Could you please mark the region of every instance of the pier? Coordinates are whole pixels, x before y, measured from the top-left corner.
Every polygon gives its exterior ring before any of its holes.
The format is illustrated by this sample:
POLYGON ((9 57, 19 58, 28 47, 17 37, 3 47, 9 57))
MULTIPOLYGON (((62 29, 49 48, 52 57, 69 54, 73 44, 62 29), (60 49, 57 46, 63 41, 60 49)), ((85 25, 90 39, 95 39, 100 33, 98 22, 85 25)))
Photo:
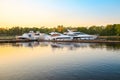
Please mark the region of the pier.
POLYGON ((0 43, 11 43, 24 42, 28 42, 37 41, 39 40, 26 40, 28 39, 23 40, 11 39, 7 39, 3 40, 4 39, 0 40, 0 43))
POLYGON ((116 41, 108 40, 34 40, 22 39, 24 40, 20 39, 22 40, 17 39, 19 40, 15 39, 3 39, 5 40, 1 39, 0 42, 1 43, 11 43, 24 42, 31 42, 35 41, 42 42, 70 42, 83 43, 120 43, 120 41, 116 41))

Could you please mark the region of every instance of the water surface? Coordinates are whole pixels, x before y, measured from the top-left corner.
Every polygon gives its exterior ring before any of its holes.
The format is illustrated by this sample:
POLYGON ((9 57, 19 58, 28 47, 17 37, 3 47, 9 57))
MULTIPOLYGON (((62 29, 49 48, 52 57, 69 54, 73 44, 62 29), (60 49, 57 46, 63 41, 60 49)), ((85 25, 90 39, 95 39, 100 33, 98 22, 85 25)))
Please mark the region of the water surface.
POLYGON ((41 43, 35 42, 31 42, 27 43, 17 43, 11 44, 13 43, 0 44, 0 80, 120 80, 120 44, 107 44, 87 43, 55 43, 39 42, 41 43))

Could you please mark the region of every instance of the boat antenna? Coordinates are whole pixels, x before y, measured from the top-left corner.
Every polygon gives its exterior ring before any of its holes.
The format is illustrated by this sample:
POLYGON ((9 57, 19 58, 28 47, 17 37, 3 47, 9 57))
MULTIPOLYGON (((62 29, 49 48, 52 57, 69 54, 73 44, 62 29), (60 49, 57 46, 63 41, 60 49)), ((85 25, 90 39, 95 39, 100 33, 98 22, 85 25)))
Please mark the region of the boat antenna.
POLYGON ((73 32, 71 30, 67 29, 68 32, 73 32))

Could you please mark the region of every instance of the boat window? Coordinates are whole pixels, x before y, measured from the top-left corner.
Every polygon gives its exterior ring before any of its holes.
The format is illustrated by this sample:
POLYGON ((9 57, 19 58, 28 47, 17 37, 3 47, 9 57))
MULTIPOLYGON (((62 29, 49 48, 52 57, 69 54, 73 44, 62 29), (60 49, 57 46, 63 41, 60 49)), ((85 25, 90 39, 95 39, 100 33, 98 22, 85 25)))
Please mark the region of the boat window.
POLYGON ((60 34, 53 34, 50 36, 60 36, 60 34))
POLYGON ((75 34, 68 34, 68 36, 75 36, 75 34))
POLYGON ((31 37, 30 33, 28 36, 31 37))
POLYGON ((41 35, 39 34, 34 34, 37 35, 41 35))
POLYGON ((85 33, 79 32, 80 33, 75 33, 75 35, 85 35, 85 33))
POLYGON ((61 37, 59 38, 55 38, 58 39, 71 39, 71 37, 61 37))

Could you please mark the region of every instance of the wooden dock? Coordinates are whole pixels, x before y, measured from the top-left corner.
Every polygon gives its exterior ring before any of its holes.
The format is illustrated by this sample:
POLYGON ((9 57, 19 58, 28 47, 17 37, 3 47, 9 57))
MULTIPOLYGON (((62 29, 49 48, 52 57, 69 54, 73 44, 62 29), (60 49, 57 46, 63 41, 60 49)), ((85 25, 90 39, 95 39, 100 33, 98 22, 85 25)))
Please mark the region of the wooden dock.
MULTIPOLYGON (((71 40, 65 41, 67 40, 63 41, 59 40, 60 41, 56 40, 57 41, 53 40, 51 41, 43 41, 44 42, 70 42, 83 43, 120 43, 120 41, 116 41, 104 40, 73 40, 69 41, 71 40)), ((42 41, 41 41, 41 42, 42 42, 42 41)))
POLYGON ((4 39, 0 40, 0 43, 11 43, 24 42, 31 42, 35 41, 42 42, 70 42, 83 43, 120 43, 120 41, 116 41, 108 40, 22 40, 10 39, 2 40, 4 39))
POLYGON ((11 43, 24 42, 29 42, 38 41, 36 40, 21 40, 11 39, 8 39, 4 40, 0 40, 0 43, 11 43))

